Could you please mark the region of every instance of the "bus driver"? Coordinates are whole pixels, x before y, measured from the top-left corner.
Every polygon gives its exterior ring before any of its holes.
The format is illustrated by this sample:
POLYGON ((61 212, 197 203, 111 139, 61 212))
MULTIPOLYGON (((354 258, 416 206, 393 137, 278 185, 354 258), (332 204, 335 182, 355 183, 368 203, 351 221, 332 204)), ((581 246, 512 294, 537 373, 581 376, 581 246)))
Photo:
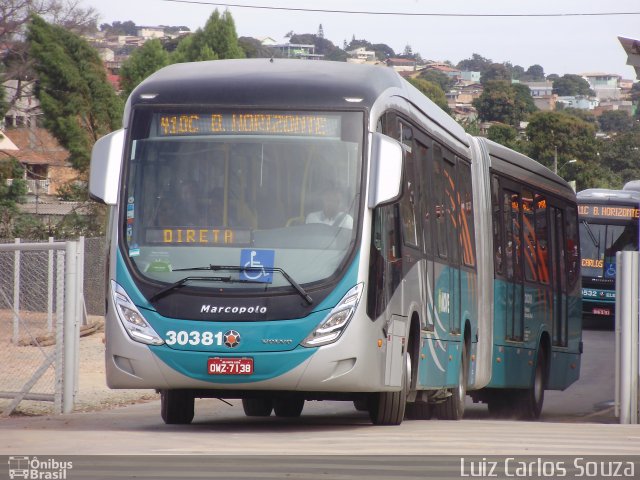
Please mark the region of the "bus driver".
POLYGON ((351 229, 353 228, 353 219, 348 213, 341 210, 342 198, 342 193, 337 187, 328 187, 323 191, 322 198, 323 207, 322 210, 309 213, 306 219, 305 223, 309 224, 320 223, 336 227, 351 229))

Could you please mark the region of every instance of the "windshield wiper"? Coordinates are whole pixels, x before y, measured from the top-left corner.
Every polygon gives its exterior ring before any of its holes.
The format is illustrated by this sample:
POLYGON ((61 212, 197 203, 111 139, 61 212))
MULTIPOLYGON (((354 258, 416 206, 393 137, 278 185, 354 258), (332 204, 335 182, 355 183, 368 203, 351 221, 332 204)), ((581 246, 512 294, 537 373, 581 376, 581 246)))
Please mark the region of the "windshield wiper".
POLYGON ((583 220, 582 222, 585 227, 588 234, 593 243, 599 251, 600 246, 599 242, 596 238, 591 229, 587 221, 583 220))
MULTIPOLYGON (((148 301, 152 302, 164 296, 171 291, 184 286, 187 282, 194 281, 202 281, 234 283, 262 283, 253 280, 235 279, 229 276, 187 276, 161 289, 152 296, 148 301)), ((183 270, 189 270, 188 268, 183 270)))
MULTIPOLYGON (((275 272, 280 273, 309 305, 313 304, 313 298, 305 291, 303 287, 296 282, 286 271, 278 267, 252 267, 234 266, 214 265, 212 264, 207 266, 176 269, 171 270, 174 271, 222 271, 251 272, 263 269, 266 272, 273 273, 275 272)), ((245 280, 238 280, 236 281, 250 283, 264 283, 264 282, 245 280)))

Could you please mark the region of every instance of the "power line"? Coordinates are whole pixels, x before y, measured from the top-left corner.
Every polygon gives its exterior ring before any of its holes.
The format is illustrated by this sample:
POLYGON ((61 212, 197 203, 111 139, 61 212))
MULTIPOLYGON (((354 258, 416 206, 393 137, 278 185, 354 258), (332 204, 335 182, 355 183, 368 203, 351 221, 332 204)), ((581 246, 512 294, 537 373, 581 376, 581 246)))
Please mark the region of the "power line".
POLYGON ((483 17, 506 18, 522 17, 526 18, 541 17, 592 17, 615 16, 631 16, 640 15, 640 12, 618 12, 550 13, 542 13, 510 14, 506 13, 500 14, 468 13, 432 13, 414 12, 347 10, 324 9, 285 7, 268 6, 228 3, 193 0, 161 0, 166 2, 203 5, 267 10, 321 13, 371 15, 394 16, 435 17, 483 17))

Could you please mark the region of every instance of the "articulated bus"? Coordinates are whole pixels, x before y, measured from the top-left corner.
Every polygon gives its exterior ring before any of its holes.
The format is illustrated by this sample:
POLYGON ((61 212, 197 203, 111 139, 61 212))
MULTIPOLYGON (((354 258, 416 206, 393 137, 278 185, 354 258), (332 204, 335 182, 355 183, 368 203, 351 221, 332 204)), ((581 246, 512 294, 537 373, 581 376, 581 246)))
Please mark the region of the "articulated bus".
POLYGON ((640 196, 638 181, 627 183, 623 190, 589 189, 577 193, 580 225, 582 277, 583 317, 587 320, 596 321, 613 326, 615 315, 616 252, 625 250, 638 251, 638 225, 640 196))
POLYGON ((241 399, 246 416, 298 417, 307 400, 343 400, 368 413, 374 424, 398 424, 405 418, 461 419, 467 393, 498 415, 538 418, 546 389, 565 389, 579 377, 582 344, 577 199, 568 184, 535 161, 488 140, 467 135, 456 122, 391 69, 334 62, 253 59, 171 65, 155 73, 138 86, 127 101, 123 129, 101 138, 93 148, 90 179, 91 196, 111 206, 106 331, 107 384, 112 388, 151 388, 161 392, 161 416, 166 423, 190 423, 194 417, 194 398, 241 399))

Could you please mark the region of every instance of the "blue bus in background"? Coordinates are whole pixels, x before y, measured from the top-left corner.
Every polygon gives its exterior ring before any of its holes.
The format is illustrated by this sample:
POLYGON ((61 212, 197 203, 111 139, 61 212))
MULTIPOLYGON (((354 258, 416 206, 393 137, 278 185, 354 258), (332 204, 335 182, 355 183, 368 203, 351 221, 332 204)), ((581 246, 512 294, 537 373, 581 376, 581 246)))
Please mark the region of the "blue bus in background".
POLYGON ((640 198, 640 181, 633 181, 626 184, 622 190, 596 189, 588 189, 577 193, 580 225, 582 278, 583 315, 586 320, 606 325, 613 326, 615 313, 616 252, 625 250, 638 251, 638 225, 640 198))
POLYGON ((308 400, 349 400, 379 425, 399 424, 405 419, 462 419, 467 393, 498 415, 538 418, 546 389, 564 390, 579 377, 582 345, 578 222, 576 196, 566 182, 531 159, 488 140, 469 136, 457 123, 390 68, 334 62, 253 59, 174 64, 155 73, 138 86, 127 101, 123 129, 108 135, 94 145, 90 176, 90 195, 110 206, 106 332, 107 381, 111 388, 151 388, 161 392, 161 416, 166 423, 191 423, 196 398, 240 399, 247 416, 298 417, 308 400))

